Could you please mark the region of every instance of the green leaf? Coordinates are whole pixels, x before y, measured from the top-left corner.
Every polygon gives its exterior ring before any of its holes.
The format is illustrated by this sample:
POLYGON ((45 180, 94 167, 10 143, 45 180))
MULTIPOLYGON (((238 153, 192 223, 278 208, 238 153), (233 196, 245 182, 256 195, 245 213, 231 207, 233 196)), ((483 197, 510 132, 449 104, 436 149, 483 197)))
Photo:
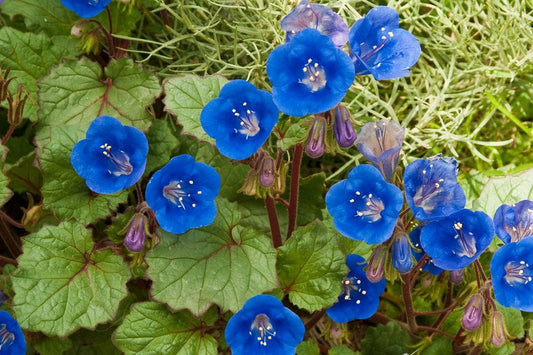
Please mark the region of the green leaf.
MULTIPOLYGON (((19 84, 24 85, 24 89, 29 95, 24 108, 24 116, 33 121, 37 119, 38 100, 37 99, 37 81, 49 73, 52 66, 58 65, 62 57, 67 55, 68 53, 64 48, 57 46, 48 38, 44 34, 28 33, 24 33, 9 27, 3 27, 0 31, 0 63, 2 63, 2 68, 12 68, 9 77, 14 79, 9 85, 10 92, 15 95, 19 84)), ((14 3, 19 1, 10 1, 2 5, 2 12, 8 3, 14 3)))
POLYGON ((504 318, 505 324, 507 331, 512 338, 522 338, 524 335, 524 320, 521 311, 511 307, 505 307, 498 303, 497 304, 497 309, 503 314, 504 318))
POLYGON ((492 344, 488 344, 488 349, 487 353, 491 355, 504 355, 515 354, 515 344, 513 343, 505 343, 501 347, 495 348, 492 344))
POLYGON ((320 355, 320 351, 319 347, 315 341, 311 340, 307 340, 302 342, 296 347, 296 355, 320 355))
POLYGON ((161 243, 145 258, 149 266, 147 274, 153 281, 151 294, 156 301, 167 303, 173 309, 187 308, 197 315, 204 313, 213 303, 217 304, 224 310, 238 311, 250 297, 272 289, 277 286, 275 270, 276 252, 271 243, 263 234, 251 229, 246 229, 239 225, 241 217, 236 205, 219 198, 217 202, 217 217, 211 226, 193 230, 179 236, 162 232, 161 243))
POLYGON ((61 355, 68 350, 73 346, 72 341, 68 338, 46 337, 41 339, 37 342, 33 344, 34 348, 38 351, 40 355, 61 355))
POLYGON ((183 133, 191 135, 201 140, 212 143, 215 141, 205 133, 200 123, 200 114, 204 106, 211 100, 217 97, 222 87, 228 81, 223 77, 218 75, 208 76, 204 78, 194 75, 184 75, 186 76, 175 77, 165 80, 163 85, 166 96, 164 101, 166 110, 176 116, 179 124, 183 125, 183 133))
POLYGON ((90 232, 79 224, 66 222, 58 226, 45 227, 38 232, 25 237, 23 243, 23 254, 18 258, 19 268, 13 276, 13 287, 15 294, 13 302, 18 321, 25 330, 40 331, 48 335, 66 336, 81 327, 92 328, 99 324, 113 319, 118 309, 120 301, 127 295, 126 283, 130 277, 130 273, 120 257, 114 255, 111 250, 95 251, 90 232))
POLYGON ((6 170, 6 174, 10 181, 9 186, 15 191, 22 194, 27 191, 39 196, 43 181, 42 172, 36 167, 36 154, 33 150, 31 153, 19 159, 17 163, 11 166, 6 170))
POLYGON ((134 305, 129 313, 113 335, 114 343, 126 354, 180 354, 217 355, 217 343, 211 335, 202 334, 201 321, 194 318, 190 312, 186 311, 171 313, 164 305, 151 302, 145 302, 134 305))
POLYGON ((290 148, 298 143, 303 142, 308 134, 308 129, 297 123, 293 123, 288 129, 285 133, 283 137, 277 141, 277 147, 282 150, 286 151, 290 148))
POLYGON ((325 182, 326 176, 324 172, 315 174, 305 178, 301 179, 300 183, 299 204, 297 220, 297 225, 305 225, 322 216, 322 210, 325 206, 323 195, 325 188, 325 182))
POLYGON ((85 132, 74 126, 67 126, 54 128, 51 135, 52 141, 43 151, 40 161, 44 176, 44 183, 42 189, 44 207, 54 210, 57 216, 64 220, 72 218, 81 223, 88 224, 97 219, 106 217, 121 203, 126 202, 128 193, 123 191, 114 194, 104 195, 96 194, 89 190, 82 178, 77 175, 70 163, 70 155, 74 144, 85 137, 85 132))
POLYGON ((90 331, 85 329, 81 329, 69 337, 73 343, 73 347, 66 351, 65 355, 122 355, 123 353, 117 349, 111 340, 112 334, 116 328, 109 324, 105 324, 97 327, 96 330, 90 331))
POLYGON ((341 282, 348 272, 348 268, 345 264, 345 257, 339 249, 334 235, 322 223, 317 221, 307 226, 296 229, 291 237, 279 250, 277 266, 281 287, 288 292, 290 301, 299 307, 311 312, 332 305, 341 293, 341 282))
POLYGON ((2 145, 0 143, 0 207, 4 204, 10 199, 13 194, 11 190, 9 188, 8 190, 9 181, 3 171, 4 166, 3 162, 7 153, 7 149, 2 145))
POLYGON ((145 172, 144 174, 147 175, 154 170, 161 167, 167 163, 168 163, 173 152, 178 146, 178 140, 173 134, 166 120, 154 120, 146 136, 149 143, 149 151, 147 157, 147 162, 145 172))
POLYGON ((356 352, 352 350, 345 345, 339 345, 331 348, 328 353, 330 355, 356 355, 361 353, 357 352, 356 352))
POLYGON ((434 355, 451 354, 453 353, 453 349, 451 340, 446 337, 441 337, 432 342, 429 346, 422 351, 422 355, 434 355))
POLYGON ((384 325, 378 325, 367 330, 365 337, 362 342, 362 355, 369 355, 378 354, 383 355, 396 355, 406 353, 411 353, 409 346, 412 340, 406 330, 402 329, 398 323, 392 321, 384 325))

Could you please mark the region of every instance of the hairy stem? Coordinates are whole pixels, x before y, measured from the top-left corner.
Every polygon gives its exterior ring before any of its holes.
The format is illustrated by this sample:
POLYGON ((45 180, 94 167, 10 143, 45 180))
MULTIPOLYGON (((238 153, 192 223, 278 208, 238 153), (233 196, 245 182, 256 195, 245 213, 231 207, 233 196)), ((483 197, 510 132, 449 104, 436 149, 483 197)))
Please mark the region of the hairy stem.
POLYGON ((405 308, 406 318, 409 328, 412 333, 416 333, 418 328, 416 321, 415 316, 414 308, 412 302, 411 287, 411 283, 409 275, 401 275, 402 281, 402 294, 404 302, 405 308))
POLYGON ((301 143, 300 143, 295 146, 294 151, 294 156, 292 164, 290 184, 289 212, 289 218, 287 235, 287 239, 289 239, 293 232, 295 228, 297 217, 298 206, 299 190, 299 182, 300 170, 303 153, 303 147, 301 143))
POLYGON ((265 199, 265 203, 268 215, 272 236, 273 245, 276 249, 282 245, 281 233, 277 213, 274 200, 271 196, 267 195, 265 199))

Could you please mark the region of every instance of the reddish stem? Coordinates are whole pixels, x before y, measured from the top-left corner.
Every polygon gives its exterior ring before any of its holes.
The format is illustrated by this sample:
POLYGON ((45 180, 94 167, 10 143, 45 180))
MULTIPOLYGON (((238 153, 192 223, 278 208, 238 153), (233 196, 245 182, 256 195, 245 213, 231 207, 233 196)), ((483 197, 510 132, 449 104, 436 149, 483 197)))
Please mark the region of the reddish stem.
POLYGON ((11 124, 6 134, 3 138, 1 142, 2 145, 5 145, 8 140, 13 133, 16 128, 16 126, 12 125, 11 124))
POLYGON ((269 220, 272 236, 273 245, 276 249, 282 245, 281 233, 274 200, 271 196, 267 195, 265 199, 265 204, 267 209, 269 220))
POLYGON ((299 189, 299 180, 301 164, 303 153, 303 147, 301 143, 300 143, 295 146, 294 152, 294 156, 292 164, 290 186, 289 211, 289 218, 287 235, 287 239, 289 239, 293 232, 295 228, 296 224, 298 207, 299 189))

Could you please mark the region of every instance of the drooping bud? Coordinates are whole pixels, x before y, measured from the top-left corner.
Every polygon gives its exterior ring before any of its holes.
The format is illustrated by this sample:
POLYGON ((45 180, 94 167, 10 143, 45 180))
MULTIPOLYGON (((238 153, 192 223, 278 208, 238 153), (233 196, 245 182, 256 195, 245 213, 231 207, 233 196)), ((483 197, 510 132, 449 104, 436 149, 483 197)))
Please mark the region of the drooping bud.
POLYGON ((79 38, 82 36, 86 22, 87 21, 84 20, 77 22, 72 26, 71 31, 71 35, 74 37, 79 38))
POLYGON ((392 244, 391 254, 393 267, 399 272, 403 274, 408 272, 414 267, 413 262, 411 254, 411 250, 407 236, 403 234, 398 237, 394 237, 392 244))
POLYGON ((374 250, 371 256, 367 267, 365 271, 367 276, 368 280, 374 283, 381 281, 383 278, 385 264, 387 257, 387 249, 382 244, 374 250))
POLYGON ((265 155, 260 163, 259 178, 259 182, 262 186, 267 188, 271 187, 274 183, 275 179, 275 162, 273 158, 267 155, 265 155))
POLYGON ((338 144, 340 147, 347 148, 353 145, 357 137, 355 130, 351 121, 351 117, 347 109, 343 105, 338 105, 335 110, 335 120, 333 126, 333 131, 338 144))
POLYGON ((492 326, 491 343, 496 347, 500 347, 505 343, 507 330, 506 330, 503 315, 500 311, 493 311, 491 322, 492 326))
POLYGON ((238 191, 243 193, 249 196, 255 196, 258 190, 258 175, 256 170, 254 169, 250 169, 245 180, 243 185, 242 186, 238 191))
POLYGON ((23 118, 23 114, 25 103, 28 97, 27 92, 23 92, 24 89, 22 84, 17 85, 17 92, 14 98, 9 92, 7 98, 9 106, 8 107, 8 113, 7 120, 11 126, 18 126, 23 118))
POLYGON ((456 270, 450 271, 450 281, 455 284, 459 284, 463 282, 464 269, 458 269, 460 270, 456 270))
MULTIPOLYGON (((7 98, 8 94, 8 89, 9 83, 15 78, 9 78, 10 69, 9 66, 3 74, 3 77, 0 78, 0 102, 4 101, 7 98)), ((2 76, 2 71, 0 68, 0 76, 2 76)))
POLYGON ((145 223, 146 217, 142 214, 136 214, 132 219, 130 223, 128 231, 124 240, 124 244, 130 251, 135 252, 139 252, 143 250, 145 244, 146 236, 145 223))
POLYGON ((466 307, 461 321, 464 329, 472 331, 476 330, 481 324, 483 316, 483 302, 484 300, 481 294, 474 294, 470 299, 466 307))
POLYGON ((275 176, 275 181, 272 188, 272 193, 281 195, 285 192, 286 186, 287 174, 287 170, 288 166, 287 163, 282 161, 278 170, 278 171, 275 176))
POLYGON ((324 117, 318 115, 314 117, 313 123, 309 132, 308 140, 306 146, 305 150, 308 156, 312 158, 317 158, 323 155, 325 148, 325 134, 326 122, 324 117))

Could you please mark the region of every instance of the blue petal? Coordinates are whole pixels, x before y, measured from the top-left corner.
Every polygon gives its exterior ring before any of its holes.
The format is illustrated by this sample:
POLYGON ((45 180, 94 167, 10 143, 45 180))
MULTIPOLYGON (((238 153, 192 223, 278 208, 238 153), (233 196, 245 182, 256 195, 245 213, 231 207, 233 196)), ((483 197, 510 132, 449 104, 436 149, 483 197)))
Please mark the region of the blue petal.
POLYGON ((1 354, 6 355, 17 355, 26 354, 26 341, 22 330, 16 320, 6 311, 0 310, 0 325, 5 325, 5 331, 9 332, 13 337, 11 344, 5 343, 1 350, 1 354))
POLYGON ((533 201, 527 200, 523 200, 512 206, 504 205, 500 206, 495 213, 494 220, 495 228, 497 236, 505 243, 516 242, 522 239, 533 235, 533 201))
POLYGON ((86 18, 94 17, 104 10, 107 5, 112 1, 110 0, 61 0, 62 4, 68 9, 75 12, 78 16, 86 18))
MULTIPOLYGON (((412 231, 409 235, 411 242, 413 246, 412 253, 418 263, 421 260, 425 253, 425 252, 420 244, 420 236, 422 228, 419 226, 412 231)), ((439 275, 442 273, 443 269, 436 267, 430 257, 429 261, 425 263, 425 264, 422 268, 423 271, 426 271, 434 275, 439 275)))

